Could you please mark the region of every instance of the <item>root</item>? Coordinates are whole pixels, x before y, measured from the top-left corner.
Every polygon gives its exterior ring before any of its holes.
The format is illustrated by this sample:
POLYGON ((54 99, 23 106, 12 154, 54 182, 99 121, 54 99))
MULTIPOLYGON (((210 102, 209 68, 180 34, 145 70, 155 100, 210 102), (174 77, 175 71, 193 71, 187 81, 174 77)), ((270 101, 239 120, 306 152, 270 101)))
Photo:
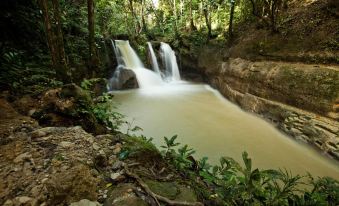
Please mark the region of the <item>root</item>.
POLYGON ((144 189, 144 191, 152 197, 153 197, 157 204, 160 206, 160 205, 159 201, 163 202, 169 205, 173 206, 177 205, 178 206, 203 206, 203 204, 199 202, 193 202, 177 201, 171 200, 167 198, 157 194, 151 191, 151 190, 145 182, 136 174, 128 170, 128 167, 125 165, 124 169, 126 174, 130 177, 136 180, 139 185, 144 189))

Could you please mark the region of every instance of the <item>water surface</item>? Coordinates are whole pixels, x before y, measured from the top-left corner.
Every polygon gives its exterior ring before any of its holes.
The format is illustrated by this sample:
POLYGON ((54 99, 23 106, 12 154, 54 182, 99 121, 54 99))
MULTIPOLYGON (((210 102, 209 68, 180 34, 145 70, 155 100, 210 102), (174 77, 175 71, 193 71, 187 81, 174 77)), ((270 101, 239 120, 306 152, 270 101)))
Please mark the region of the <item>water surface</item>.
MULTIPOLYGON (((118 107, 120 112, 128 117, 128 121, 133 121, 133 124, 143 128, 142 134, 146 136, 154 138, 153 142, 158 146, 163 145, 163 136, 170 137, 177 133, 179 142, 186 144, 194 148, 197 152, 196 157, 208 156, 210 163, 216 164, 221 156, 229 156, 241 162, 241 153, 246 150, 252 158, 254 166, 262 169, 275 168, 286 168, 294 174, 305 174, 309 172, 315 176, 329 176, 339 179, 339 167, 336 163, 325 158, 309 147, 303 144, 298 143, 294 140, 282 134, 271 125, 262 119, 251 114, 244 112, 238 107, 222 97, 219 93, 208 86, 182 82, 153 88, 131 90, 119 92, 114 92, 118 107)), ((126 128, 122 128, 122 131, 126 132, 126 128)))

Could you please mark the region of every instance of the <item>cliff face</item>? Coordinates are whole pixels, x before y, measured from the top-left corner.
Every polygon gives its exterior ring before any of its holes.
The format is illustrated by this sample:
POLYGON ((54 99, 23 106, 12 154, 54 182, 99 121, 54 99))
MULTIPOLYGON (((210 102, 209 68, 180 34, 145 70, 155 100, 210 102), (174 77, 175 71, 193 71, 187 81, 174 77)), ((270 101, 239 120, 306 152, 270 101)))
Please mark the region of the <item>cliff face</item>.
MULTIPOLYGON (((333 66, 313 65, 297 63, 266 61, 251 61, 239 58, 231 58, 227 59, 227 51, 213 46, 207 46, 207 48, 203 48, 197 57, 193 62, 197 72, 204 76, 207 82, 217 89, 228 99, 234 102, 247 111, 253 112, 258 114, 270 121, 278 128, 285 133, 300 141, 305 142, 314 146, 333 158, 339 160, 339 77, 339 66, 333 66)), ((182 65, 184 72, 187 67, 192 72, 191 65, 185 65, 190 61, 185 61, 185 56, 182 56, 182 65)))

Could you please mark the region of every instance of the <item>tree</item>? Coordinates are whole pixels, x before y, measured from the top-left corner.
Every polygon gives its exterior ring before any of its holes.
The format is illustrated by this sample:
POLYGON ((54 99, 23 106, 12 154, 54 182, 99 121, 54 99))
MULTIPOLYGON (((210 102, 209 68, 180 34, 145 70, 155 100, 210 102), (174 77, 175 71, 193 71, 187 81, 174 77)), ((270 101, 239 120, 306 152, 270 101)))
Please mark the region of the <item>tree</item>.
POLYGON ((280 9, 285 5, 288 0, 250 0, 252 7, 252 13, 255 17, 259 18, 262 22, 272 30, 272 32, 276 32, 278 31, 277 24, 278 17, 280 9))
POLYGON ((206 24, 208 31, 208 38, 209 40, 212 36, 211 20, 210 14, 209 11, 209 6, 207 2, 203 7, 203 11, 205 19, 206 24))
POLYGON ((129 0, 129 8, 132 15, 134 19, 135 29, 135 33, 137 34, 141 31, 141 27, 138 19, 136 14, 134 10, 133 1, 134 0, 129 0))
POLYGON ((89 34, 88 38, 89 50, 89 61, 88 66, 89 70, 88 74, 90 71, 94 71, 91 73, 99 73, 98 69, 99 69, 98 63, 99 65, 99 60, 97 56, 95 42, 95 35, 94 37, 95 31, 94 12, 94 1, 92 0, 87 0, 88 16, 88 30, 89 34))
POLYGON ((189 3, 189 14, 190 26, 190 30, 192 31, 196 31, 197 29, 194 24, 193 18, 192 5, 192 0, 190 0, 189 3))
POLYGON ((235 4, 235 0, 230 0, 230 4, 231 8, 229 22, 229 42, 231 42, 233 38, 233 22, 234 16, 235 4))
POLYGON ((59 4, 58 0, 52 0, 52 5, 53 9, 50 17, 47 0, 39 0, 39 2, 42 12, 47 41, 50 52, 53 67, 56 73, 56 78, 61 81, 65 83, 71 83, 71 78, 70 71, 67 65, 66 57, 64 47, 63 37, 60 18, 59 4), (52 18, 54 21, 54 26, 52 23, 52 18))

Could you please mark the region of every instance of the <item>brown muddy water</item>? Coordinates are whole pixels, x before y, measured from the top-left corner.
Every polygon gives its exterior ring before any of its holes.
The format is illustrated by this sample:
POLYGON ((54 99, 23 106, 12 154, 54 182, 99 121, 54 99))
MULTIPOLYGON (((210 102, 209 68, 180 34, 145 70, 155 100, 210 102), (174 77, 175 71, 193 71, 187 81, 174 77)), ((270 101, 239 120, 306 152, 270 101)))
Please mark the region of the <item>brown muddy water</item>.
MULTIPOLYGON (((328 176, 339 179, 339 165, 335 162, 328 159, 322 156, 307 145, 299 143, 281 133, 270 124, 264 120, 252 114, 242 111, 240 108, 221 96, 217 91, 206 85, 183 82, 174 84, 152 88, 113 92, 115 96, 114 98, 118 105, 118 111, 127 116, 127 120, 143 129, 140 133, 148 137, 154 137, 153 141, 157 146, 164 145, 163 136, 171 137, 176 134, 178 135, 178 141, 183 144, 187 144, 196 150, 196 158, 207 156, 211 164, 217 164, 220 156, 229 156, 242 163, 241 156, 243 151, 247 151, 252 159, 254 166, 262 169, 275 168, 273 169, 284 168, 291 171, 294 175, 299 174, 303 175, 309 172, 315 176, 328 176)), ((122 126, 121 131, 126 132, 128 126, 122 126)))

